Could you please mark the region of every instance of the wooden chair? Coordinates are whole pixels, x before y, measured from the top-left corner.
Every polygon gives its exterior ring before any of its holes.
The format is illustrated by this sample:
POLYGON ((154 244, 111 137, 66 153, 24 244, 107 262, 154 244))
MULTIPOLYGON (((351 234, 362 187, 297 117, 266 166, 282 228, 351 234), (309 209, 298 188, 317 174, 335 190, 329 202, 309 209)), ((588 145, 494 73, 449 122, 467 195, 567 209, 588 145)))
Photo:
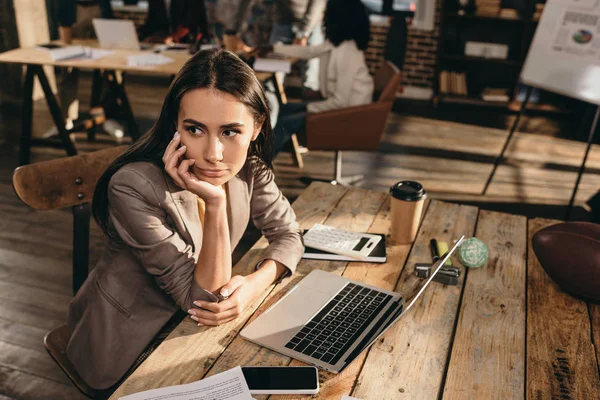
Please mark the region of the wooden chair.
POLYGON ((401 72, 393 63, 387 61, 376 72, 374 78, 375 89, 374 94, 375 102, 370 104, 317 113, 308 114, 306 125, 306 147, 312 150, 329 150, 335 152, 335 168, 333 184, 351 184, 362 179, 361 175, 346 178, 342 179, 342 151, 346 150, 363 151, 373 151, 377 150, 384 131, 385 124, 400 86, 401 80, 401 72))
MULTIPOLYGON (((68 157, 18 167, 13 173, 13 186, 20 199, 26 204, 37 210, 51 210, 72 207, 74 221, 73 238, 73 294, 77 292, 87 277, 88 273, 89 240, 91 207, 91 202, 97 181, 111 162, 125 150, 128 146, 119 146, 87 154, 68 157)), ((69 339, 67 326, 63 325, 49 332, 44 339, 45 347, 52 357, 80 391, 90 398, 107 398, 107 392, 92 389, 80 378, 66 356, 66 347, 69 339)))

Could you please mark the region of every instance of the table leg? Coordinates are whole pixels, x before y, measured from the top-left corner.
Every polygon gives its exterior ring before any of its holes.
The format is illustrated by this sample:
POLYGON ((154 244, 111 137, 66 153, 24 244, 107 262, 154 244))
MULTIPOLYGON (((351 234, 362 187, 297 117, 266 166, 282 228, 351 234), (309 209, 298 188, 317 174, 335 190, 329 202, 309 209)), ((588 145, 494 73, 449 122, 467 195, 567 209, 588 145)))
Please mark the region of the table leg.
POLYGON ((128 131, 134 141, 138 139, 140 136, 130 103, 126 94, 124 83, 124 78, 122 82, 118 82, 117 77, 114 71, 110 71, 108 79, 114 94, 121 100, 121 106, 123 107, 125 114, 128 131))
POLYGON ((504 155, 507 149, 521 118, 524 114, 532 92, 533 86, 527 86, 527 91, 523 102, 521 108, 512 125, 499 156, 495 160, 492 170, 487 180, 483 190, 482 195, 486 195, 488 189, 491 184, 493 178, 497 169, 504 158, 504 155))
POLYGON ((271 79, 276 89, 276 93, 278 100, 280 104, 287 104, 287 98, 282 80, 280 78, 277 74, 278 73, 273 73, 272 77, 271 79))
POLYGON ((593 138, 595 133, 600 115, 600 106, 597 106, 596 112, 590 130, 588 137, 586 149, 582 162, 579 169, 577 179, 569 203, 565 217, 566 222, 570 220, 576 196, 580 182, 585 171, 585 165, 593 142, 593 138))
POLYGON ((58 130, 59 136, 63 145, 66 150, 68 155, 71 156, 76 155, 77 151, 74 144, 69 135, 65 127, 65 121, 59 104, 50 86, 42 66, 35 66, 35 70, 44 92, 47 104, 51 113, 54 122, 58 130))
MULTIPOLYGON (((95 69, 93 72, 92 83, 92 87, 90 103, 90 110, 92 110, 100 105, 100 98, 102 90, 103 76, 102 70, 95 69)), ((92 127, 87 130, 88 136, 89 141, 95 141, 96 127, 95 118, 92 112, 92 118, 93 122, 92 127)))
MULTIPOLYGON (((275 87, 275 92, 277 97, 280 104, 287 104, 287 98, 284 87, 283 83, 277 73, 273 73, 271 79, 275 87)), ((304 165, 302 155, 296 133, 292 133, 291 138, 292 153, 296 166, 302 169, 304 165)))
POLYGON ((27 165, 30 161, 31 140, 32 132, 32 120, 33 102, 32 98, 33 94, 33 89, 34 67, 31 65, 26 65, 26 72, 23 90, 23 99, 21 117, 21 121, 20 154, 20 165, 27 165))

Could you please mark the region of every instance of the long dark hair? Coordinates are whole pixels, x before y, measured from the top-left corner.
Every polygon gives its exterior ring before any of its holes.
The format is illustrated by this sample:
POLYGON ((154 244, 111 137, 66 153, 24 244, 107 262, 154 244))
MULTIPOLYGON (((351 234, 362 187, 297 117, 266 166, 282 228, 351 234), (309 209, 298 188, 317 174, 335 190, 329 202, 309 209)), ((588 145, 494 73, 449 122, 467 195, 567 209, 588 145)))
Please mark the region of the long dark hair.
POLYGON ((251 142, 248 152, 248 160, 256 173, 272 169, 273 146, 274 138, 270 120, 270 114, 263 88, 252 69, 231 51, 213 49, 201 51, 188 60, 175 77, 166 96, 159 116, 153 127, 111 164, 100 178, 96 186, 93 201, 93 214, 96 221, 106 234, 109 235, 108 222, 109 217, 108 186, 111 178, 120 168, 129 163, 140 161, 150 162, 164 169, 162 157, 176 130, 180 103, 184 95, 190 90, 202 88, 214 89, 232 95, 245 105, 254 118, 255 124, 262 124, 262 129, 256 140, 251 142))
POLYGON ((323 23, 326 38, 336 47, 346 40, 354 40, 358 49, 365 51, 367 47, 370 35, 370 23, 366 8, 360 0, 328 0, 324 16, 323 23))

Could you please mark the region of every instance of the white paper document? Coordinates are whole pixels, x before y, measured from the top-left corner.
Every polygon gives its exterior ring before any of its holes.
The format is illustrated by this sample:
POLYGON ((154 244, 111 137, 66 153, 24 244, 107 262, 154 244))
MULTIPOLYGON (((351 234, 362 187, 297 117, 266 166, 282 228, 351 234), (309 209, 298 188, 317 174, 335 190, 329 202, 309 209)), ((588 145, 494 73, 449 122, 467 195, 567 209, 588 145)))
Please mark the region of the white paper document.
POLYGON ((54 48, 47 48, 40 45, 37 49, 48 52, 53 61, 58 61, 70 59, 78 59, 95 60, 104 57, 113 53, 113 52, 109 50, 97 49, 84 46, 61 46, 54 48))
POLYGON ((275 59, 261 58, 257 58, 254 63, 254 70, 258 72, 282 72, 289 73, 291 70, 291 63, 287 60, 275 59))
POLYGON ((252 400, 253 398, 250 393, 249 389, 240 366, 193 383, 150 390, 122 397, 118 400, 224 400, 252 400))
POLYGON ((149 53, 144 53, 142 54, 131 55, 127 57, 128 62, 128 66, 146 66, 150 67, 158 65, 167 64, 173 62, 174 60, 161 54, 149 53))
POLYGON ((342 400, 360 400, 360 399, 353 397, 345 395, 343 395, 341 399, 342 400))
POLYGON ((567 9, 563 11, 560 21, 558 21, 549 49, 552 55, 575 60, 579 60, 594 64, 600 65, 600 14, 598 11, 592 12, 585 10, 567 9))

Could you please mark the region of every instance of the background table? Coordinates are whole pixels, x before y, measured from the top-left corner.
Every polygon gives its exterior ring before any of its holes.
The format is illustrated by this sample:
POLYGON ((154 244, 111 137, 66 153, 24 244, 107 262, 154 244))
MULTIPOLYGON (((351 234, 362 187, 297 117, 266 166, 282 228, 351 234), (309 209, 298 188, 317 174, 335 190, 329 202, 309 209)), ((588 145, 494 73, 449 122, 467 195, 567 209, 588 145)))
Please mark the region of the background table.
MULTIPOLYGON (((170 63, 153 66, 128 66, 128 56, 144 54, 152 54, 152 50, 110 50, 111 54, 95 60, 79 58, 59 61, 52 60, 49 52, 35 47, 14 49, 0 54, 0 62, 23 64, 26 68, 23 91, 22 122, 20 144, 20 165, 29 163, 31 146, 44 146, 61 147, 66 150, 67 155, 77 155, 77 150, 66 129, 61 107, 54 94, 42 66, 51 66, 94 70, 90 106, 94 107, 99 105, 100 101, 101 86, 105 75, 111 91, 114 96, 119 99, 124 112, 128 131, 134 140, 139 137, 138 128, 126 92, 122 73, 144 73, 168 76, 174 76, 192 56, 186 51, 167 51, 160 53, 174 60, 170 63), (38 77, 44 93, 54 123, 58 131, 59 141, 52 140, 34 139, 31 134, 33 105, 32 100, 34 75, 38 77)), ((256 72, 257 78, 262 82, 273 80, 277 88, 284 89, 277 81, 276 73, 256 72)), ((74 40, 72 44, 95 48, 99 46, 96 40, 74 40)), ((62 44, 58 41, 53 43, 62 44)))
MULTIPOLYGON (((475 207, 432 201, 426 204, 424 216, 415 245, 388 245, 386 264, 353 263, 302 259, 295 274, 270 288, 235 321, 218 327, 199 327, 187 317, 141 366, 127 379, 111 398, 159 387, 192 382, 239 365, 302 365, 302 363, 242 339, 237 334, 248 322, 272 305, 313 269, 317 268, 407 295, 412 294, 422 281, 414 275, 414 263, 430 261, 429 241, 432 237, 449 242, 461 235, 476 236, 488 244, 491 253, 487 265, 479 269, 463 269, 458 286, 446 286, 433 282, 416 305, 389 331, 339 375, 320 371, 321 392, 316 398, 338 400, 344 393, 363 399, 551 399, 597 399, 600 392, 598 345, 600 341, 600 305, 586 304, 560 291, 541 268, 530 246, 532 233, 553 222, 537 219, 528 221, 525 217, 481 210, 475 207)), ((325 223, 339 228, 376 233, 388 232, 390 227, 389 198, 387 194, 314 182, 293 204, 302 229, 306 229, 317 223, 325 223)), ((249 274, 267 243, 263 237, 234 268, 234 274, 249 274)), ((304 396, 271 396, 275 398, 300 398, 304 396)))

